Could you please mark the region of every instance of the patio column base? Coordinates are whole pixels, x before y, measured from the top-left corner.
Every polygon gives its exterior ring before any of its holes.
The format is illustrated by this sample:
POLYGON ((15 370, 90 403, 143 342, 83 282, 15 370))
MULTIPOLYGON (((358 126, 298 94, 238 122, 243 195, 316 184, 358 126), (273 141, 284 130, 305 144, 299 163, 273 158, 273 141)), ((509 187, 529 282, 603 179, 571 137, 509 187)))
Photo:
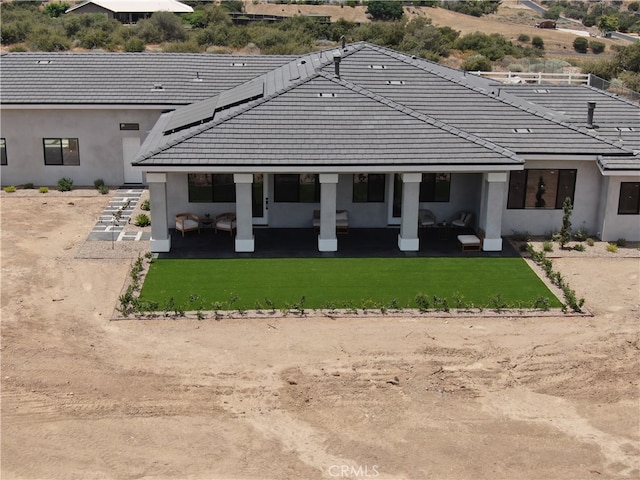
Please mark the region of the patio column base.
POLYGON ((151 252, 156 253, 165 253, 171 250, 171 238, 163 239, 158 239, 150 238, 150 248, 151 252))
POLYGON ((322 252, 334 252, 338 250, 337 239, 324 239, 318 238, 318 250, 322 252))
POLYGON ((482 249, 484 251, 502 251, 503 242, 502 238, 485 238, 483 242, 482 249))
POLYGON ((404 238, 400 235, 398 235, 398 246, 401 251, 419 251, 419 238, 404 238))
POLYGON ((235 238, 235 252, 255 252, 255 237, 253 236, 249 239, 241 239, 235 238))

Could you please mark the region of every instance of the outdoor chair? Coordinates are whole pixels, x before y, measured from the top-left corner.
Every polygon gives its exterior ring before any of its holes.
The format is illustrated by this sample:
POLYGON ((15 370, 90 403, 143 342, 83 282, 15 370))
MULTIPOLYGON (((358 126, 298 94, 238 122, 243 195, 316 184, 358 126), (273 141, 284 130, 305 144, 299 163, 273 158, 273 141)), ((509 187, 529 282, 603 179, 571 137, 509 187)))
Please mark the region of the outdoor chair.
POLYGON ((461 212, 455 219, 451 221, 451 225, 455 227, 462 228, 468 228, 471 224, 473 218, 473 214, 469 212, 461 212))
POLYGON ((435 225, 437 221, 435 214, 431 211, 427 209, 419 209, 419 227, 431 227, 435 225))
POLYGON ((216 216, 214 220, 214 224, 215 234, 219 230, 228 231, 232 236, 236 227, 236 214, 232 212, 226 212, 216 216))
POLYGON ((193 231, 197 230, 200 234, 200 221, 199 217, 195 214, 189 213, 181 213, 176 215, 175 219, 176 225, 176 231, 180 231, 184 237, 185 232, 193 231))
MULTIPOLYGON (((336 233, 348 233, 349 225, 348 216, 348 212, 345 210, 336 210, 336 233)), ((316 232, 318 232, 320 228, 320 210, 313 210, 313 227, 316 232)))

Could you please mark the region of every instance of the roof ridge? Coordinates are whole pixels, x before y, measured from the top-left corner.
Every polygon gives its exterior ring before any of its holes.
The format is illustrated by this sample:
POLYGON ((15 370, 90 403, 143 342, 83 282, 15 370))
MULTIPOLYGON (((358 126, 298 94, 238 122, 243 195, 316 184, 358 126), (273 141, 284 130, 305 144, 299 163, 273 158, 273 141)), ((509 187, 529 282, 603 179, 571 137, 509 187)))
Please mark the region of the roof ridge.
MULTIPOLYGON (((532 108, 528 108, 513 101, 508 101, 504 96, 496 95, 481 88, 463 82, 451 76, 430 71, 435 74, 446 80, 451 81, 461 86, 521 110, 528 113, 570 129, 577 132, 626 151, 632 152, 615 141, 604 138, 590 131, 584 127, 575 126, 567 122, 559 120, 539 112, 532 108)), ((369 44, 370 47, 378 52, 392 57, 421 69, 428 71, 420 62, 428 64, 441 65, 412 55, 408 60, 406 54, 373 44, 369 44)), ((553 111, 552 109, 535 104, 531 104, 549 111, 553 111)), ((505 94, 520 100, 516 95, 505 92, 505 94)), ((441 66, 448 69, 452 69, 452 67, 441 66)), ((476 76, 470 73, 477 78, 482 78, 476 76)))
POLYGON ((371 99, 412 117, 430 125, 464 139, 513 159, 521 160, 519 156, 513 151, 463 130, 448 123, 442 121, 424 113, 419 112, 403 104, 390 99, 369 90, 361 86, 337 77, 325 72, 319 72, 319 75, 329 80, 337 83, 359 94, 366 96, 371 99))

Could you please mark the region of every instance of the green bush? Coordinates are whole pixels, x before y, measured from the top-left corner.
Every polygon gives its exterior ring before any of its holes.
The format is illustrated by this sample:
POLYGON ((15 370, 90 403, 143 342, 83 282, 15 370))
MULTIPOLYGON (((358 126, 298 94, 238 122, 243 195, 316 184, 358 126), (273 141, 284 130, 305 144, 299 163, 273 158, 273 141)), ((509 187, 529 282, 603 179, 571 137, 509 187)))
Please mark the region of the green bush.
POLYGON ((100 194, 104 195, 109 193, 109 188, 105 185, 100 185, 97 189, 100 194))
POLYGON ((466 71, 492 71, 492 64, 490 60, 485 57, 481 55, 475 55, 466 60, 462 65, 461 68, 466 71))
POLYGON ((574 50, 579 53, 587 53, 589 41, 584 37, 576 37, 573 43, 574 50))
POLYGON ((625 238, 620 238, 616 240, 615 245, 619 247, 625 247, 627 244, 627 242, 625 238))
POLYGON ((141 205, 141 209, 144 211, 150 211, 150 201, 147 199, 143 201, 141 205))
POLYGON ((534 36, 531 42, 533 47, 540 50, 544 50, 544 42, 541 36, 534 36))
POLYGON ((618 246, 614 244, 608 244, 606 248, 607 251, 613 253, 617 252, 618 248, 618 246))
POLYGON ((24 189, 32 189, 34 188, 34 184, 30 182, 23 184, 22 187, 24 189))
POLYGON ((124 52, 145 52, 146 46, 143 40, 137 37, 133 37, 125 41, 124 46, 124 52))
POLYGON ((51 2, 44 6, 44 12, 48 14, 51 17, 59 17, 65 13, 68 8, 70 8, 70 3, 57 3, 51 2))
POLYGON ((49 188, 45 186, 41 186, 39 189, 39 192, 42 193, 48 193, 49 189, 49 188))
POLYGON ((403 9, 402 2, 397 1, 379 0, 370 0, 367 4, 367 14, 371 16, 373 20, 399 20, 403 15, 403 9))
POLYGON ((586 247, 582 244, 576 244, 573 248, 573 250, 582 252, 586 250, 586 247))
POLYGON ((136 226, 143 227, 150 225, 150 219, 148 215, 144 214, 140 214, 136 217, 135 224, 136 226))
POLYGON ((98 179, 94 180, 94 187, 97 189, 101 188, 100 187, 105 185, 105 184, 104 180, 100 178, 101 179, 98 179))
POLYGON ((605 50, 606 45, 604 42, 596 41, 590 41, 589 44, 590 49, 591 49, 594 54, 599 54, 604 52, 605 50))
POLYGON ((588 238, 586 241, 588 246, 593 247, 595 243, 595 242, 592 238, 588 238))
POLYGON ((16 186, 10 185, 12 186, 7 186, 3 188, 4 191, 8 193, 12 193, 16 191, 16 186))
POLYGON ((543 242, 543 251, 546 252, 552 252, 553 250, 553 243, 551 242, 545 241, 547 242, 543 242))
POLYGON ((62 192, 67 191, 71 191, 73 187, 73 180, 69 178, 61 178, 57 183, 57 187, 58 191, 62 192))
POLYGON ((517 39, 520 42, 527 43, 532 39, 526 34, 520 34, 517 39))

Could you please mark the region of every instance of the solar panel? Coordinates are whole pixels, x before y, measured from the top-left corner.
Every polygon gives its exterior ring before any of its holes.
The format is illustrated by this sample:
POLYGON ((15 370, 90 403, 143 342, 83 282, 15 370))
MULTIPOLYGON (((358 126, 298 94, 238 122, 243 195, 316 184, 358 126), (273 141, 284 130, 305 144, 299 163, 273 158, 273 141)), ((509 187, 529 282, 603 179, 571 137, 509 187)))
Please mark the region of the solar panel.
POLYGON ((165 135, 197 125, 213 119, 218 101, 220 97, 216 96, 176 109, 164 130, 165 135))

